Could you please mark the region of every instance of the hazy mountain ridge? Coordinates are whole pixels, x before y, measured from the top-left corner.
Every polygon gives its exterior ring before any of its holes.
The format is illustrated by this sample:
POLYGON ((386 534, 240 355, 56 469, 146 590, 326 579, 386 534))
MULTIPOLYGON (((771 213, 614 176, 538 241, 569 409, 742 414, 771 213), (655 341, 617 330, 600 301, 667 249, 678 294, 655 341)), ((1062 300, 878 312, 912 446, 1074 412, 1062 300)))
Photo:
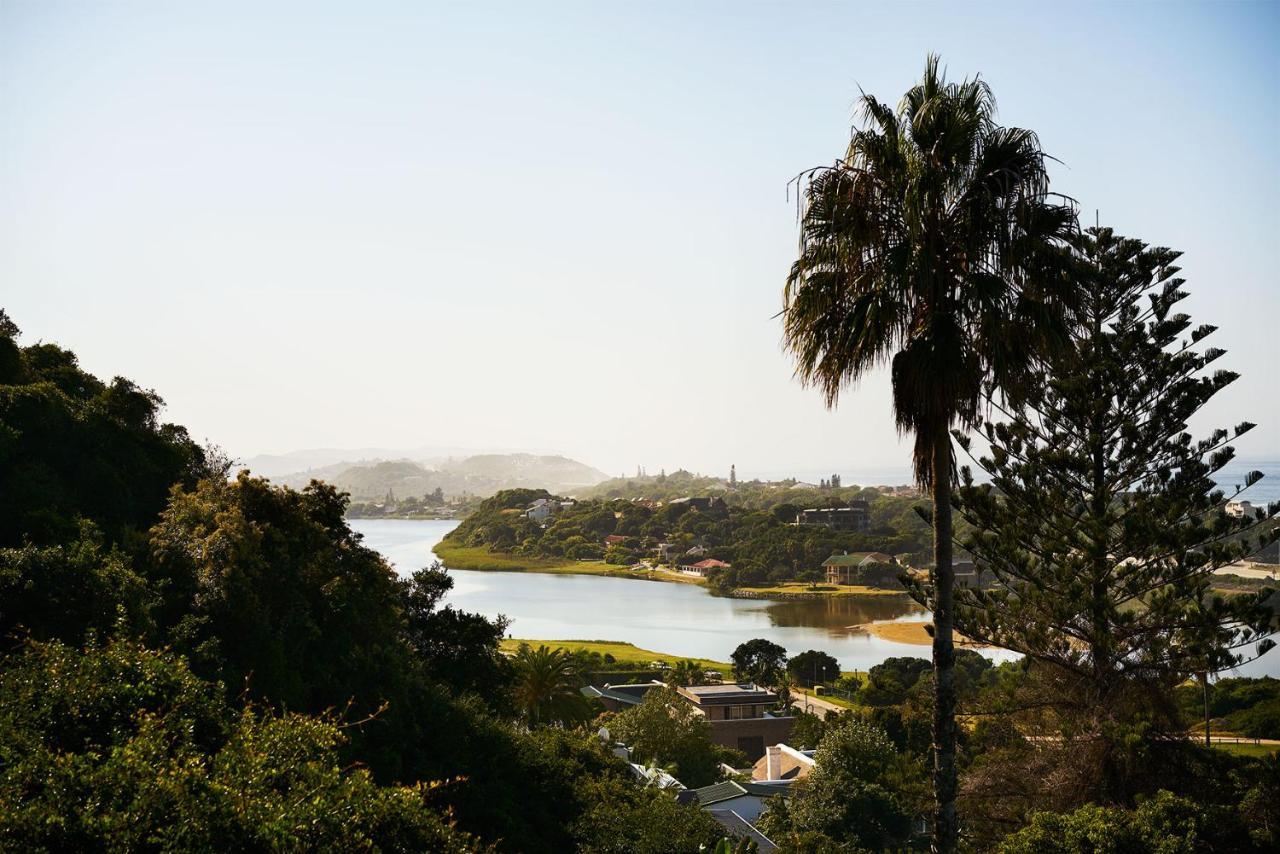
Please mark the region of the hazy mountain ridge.
POLYGON ((269 477, 274 482, 296 488, 303 487, 313 479, 323 480, 351 494, 353 500, 380 500, 390 493, 397 498, 426 495, 438 489, 447 497, 466 495, 486 497, 502 489, 521 487, 546 489, 554 493, 563 494, 587 488, 608 479, 608 475, 588 465, 562 456, 516 453, 512 454, 483 454, 439 460, 386 459, 350 461, 269 477))

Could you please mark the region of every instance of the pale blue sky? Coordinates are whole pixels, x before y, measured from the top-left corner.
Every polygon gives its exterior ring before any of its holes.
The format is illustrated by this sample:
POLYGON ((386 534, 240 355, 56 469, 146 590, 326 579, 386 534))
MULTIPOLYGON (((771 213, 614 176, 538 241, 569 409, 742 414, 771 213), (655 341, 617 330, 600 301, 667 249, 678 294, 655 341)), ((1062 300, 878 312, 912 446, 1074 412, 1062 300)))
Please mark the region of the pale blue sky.
POLYGON ((905 465, 882 377, 847 395, 835 414, 792 381, 774 317, 797 235, 789 178, 842 152, 859 87, 893 102, 918 77, 926 51, 939 51, 954 77, 980 72, 994 87, 1004 123, 1033 128, 1060 161, 1054 185, 1124 233, 1184 250, 1194 319, 1221 326, 1215 342, 1244 377, 1212 405, 1210 423, 1261 422, 1242 453, 1280 457, 1280 216, 1280 7, 1275 3, 981 4, 514 3, 103 3, 0 0, 0 300, 31 340, 53 340, 75 349, 91 371, 123 374, 162 393, 172 418, 243 456, 308 447, 453 445, 563 452, 613 472, 644 466, 752 473, 905 465))

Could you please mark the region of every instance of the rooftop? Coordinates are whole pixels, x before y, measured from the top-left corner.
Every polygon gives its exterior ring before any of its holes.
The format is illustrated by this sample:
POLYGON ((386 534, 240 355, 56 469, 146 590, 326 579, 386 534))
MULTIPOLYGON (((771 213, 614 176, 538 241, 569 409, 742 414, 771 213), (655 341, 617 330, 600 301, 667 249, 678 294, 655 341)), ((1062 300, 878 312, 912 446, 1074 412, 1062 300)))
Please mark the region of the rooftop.
POLYGON ((733 837, 754 841, 760 854, 768 854, 777 850, 777 846, 756 828, 735 812, 723 809, 708 809, 708 814, 716 821, 733 837))
POLYGON ((693 686, 678 689, 679 691, 692 699, 700 705, 734 704, 747 702, 754 703, 772 703, 778 698, 773 692, 750 683, 728 683, 725 684, 693 686))
POLYGON ((864 564, 887 563, 893 562, 894 558, 890 555, 878 552, 855 552, 842 554, 833 554, 823 562, 822 566, 860 566, 864 564))

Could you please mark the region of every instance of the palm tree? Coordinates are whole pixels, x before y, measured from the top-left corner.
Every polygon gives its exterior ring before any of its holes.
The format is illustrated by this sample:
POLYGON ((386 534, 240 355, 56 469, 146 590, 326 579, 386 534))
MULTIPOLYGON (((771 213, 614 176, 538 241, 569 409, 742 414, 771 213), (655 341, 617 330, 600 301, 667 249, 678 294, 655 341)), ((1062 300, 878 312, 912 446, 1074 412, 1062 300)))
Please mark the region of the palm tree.
POLYGON ((1058 244, 1074 224, 1074 210, 1049 196, 1045 157, 1033 132, 996 125, 993 94, 981 79, 948 84, 935 56, 928 57, 923 80, 906 93, 896 111, 867 94, 861 98, 862 127, 855 128, 846 155, 834 165, 805 172, 800 250, 786 283, 783 311, 786 347, 796 359, 798 378, 823 391, 828 407, 834 407, 842 390, 882 363, 891 366, 895 418, 900 431, 914 435, 913 464, 918 483, 931 490, 935 564, 923 595, 933 611, 935 851, 953 851, 956 839, 952 533, 951 492, 954 465, 950 430, 971 426, 988 394, 1014 395, 1045 346, 1065 340, 1067 291, 1057 270, 1058 244))
POLYGON ((669 685, 684 687, 697 685, 705 681, 705 675, 703 669, 697 662, 688 659, 684 659, 677 662, 669 671, 667 681, 669 685))
POLYGON ((572 655, 563 649, 552 649, 542 644, 535 650, 527 644, 521 644, 512 660, 515 669, 514 694, 516 705, 529 726, 574 724, 586 720, 590 713, 590 706, 579 690, 581 683, 576 663, 572 655))

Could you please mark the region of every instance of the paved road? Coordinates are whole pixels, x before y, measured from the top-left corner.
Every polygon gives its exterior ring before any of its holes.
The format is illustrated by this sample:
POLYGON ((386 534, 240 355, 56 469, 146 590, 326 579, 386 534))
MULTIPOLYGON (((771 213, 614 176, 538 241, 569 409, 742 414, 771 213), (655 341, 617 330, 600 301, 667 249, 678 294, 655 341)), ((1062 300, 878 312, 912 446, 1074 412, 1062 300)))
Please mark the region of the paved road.
POLYGON ((802 692, 797 692, 793 694, 792 706, 797 709, 810 711, 815 713, 819 710, 838 713, 846 710, 845 708, 822 698, 810 694, 806 695, 802 692))

